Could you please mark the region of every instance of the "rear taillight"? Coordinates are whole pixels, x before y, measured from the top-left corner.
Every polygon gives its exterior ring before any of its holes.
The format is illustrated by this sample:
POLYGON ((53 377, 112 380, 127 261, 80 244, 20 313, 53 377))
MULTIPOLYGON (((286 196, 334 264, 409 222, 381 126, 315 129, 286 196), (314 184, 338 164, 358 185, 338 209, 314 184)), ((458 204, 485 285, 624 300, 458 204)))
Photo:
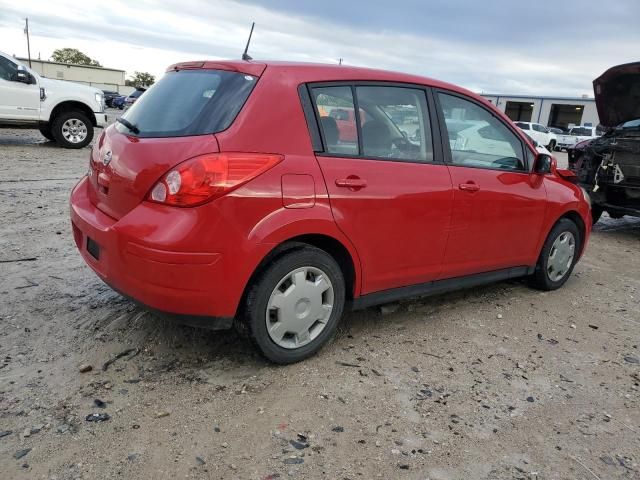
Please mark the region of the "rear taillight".
POLYGON ((223 195, 249 181, 279 163, 284 157, 274 154, 246 153, 230 152, 232 153, 217 153, 207 154, 190 159, 180 164, 166 174, 154 185, 148 196, 149 201, 181 207, 196 206, 223 195))

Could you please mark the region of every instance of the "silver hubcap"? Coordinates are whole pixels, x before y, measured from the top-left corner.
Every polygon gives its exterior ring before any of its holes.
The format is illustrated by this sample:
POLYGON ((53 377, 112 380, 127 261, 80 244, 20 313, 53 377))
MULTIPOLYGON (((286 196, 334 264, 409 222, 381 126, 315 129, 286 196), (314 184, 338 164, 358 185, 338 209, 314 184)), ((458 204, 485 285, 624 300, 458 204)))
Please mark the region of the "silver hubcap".
POLYGON ((563 278, 569 270, 572 264, 575 252, 575 236, 570 232, 563 232, 557 237, 552 246, 549 255, 547 263, 547 276, 553 281, 557 281, 563 278))
POLYGON ((62 132, 64 139, 72 143, 79 143, 86 139, 88 132, 87 128, 84 122, 78 119, 71 118, 64 122, 62 128, 62 132))
POLYGON ((334 290, 330 278, 321 270, 314 267, 302 267, 292 271, 282 278, 272 293, 269 300, 266 313, 266 326, 270 337, 278 346, 289 349, 299 348, 313 341, 325 328, 330 318, 334 302, 334 290))

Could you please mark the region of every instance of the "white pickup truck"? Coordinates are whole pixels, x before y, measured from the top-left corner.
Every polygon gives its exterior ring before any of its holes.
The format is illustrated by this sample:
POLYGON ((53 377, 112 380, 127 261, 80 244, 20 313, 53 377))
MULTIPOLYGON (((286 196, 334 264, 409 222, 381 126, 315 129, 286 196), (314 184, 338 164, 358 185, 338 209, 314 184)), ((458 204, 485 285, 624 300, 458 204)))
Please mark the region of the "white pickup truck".
POLYGON ((596 127, 588 126, 575 126, 570 128, 567 134, 557 134, 557 149, 562 149, 571 148, 578 143, 587 140, 599 137, 596 127))
POLYGON ((104 111, 103 92, 95 88, 73 82, 49 79, 40 76, 11 56, 0 52, 0 127, 28 127, 37 128, 47 139, 55 141, 65 148, 82 148, 92 141, 95 127, 103 127, 107 125, 107 117, 104 111))

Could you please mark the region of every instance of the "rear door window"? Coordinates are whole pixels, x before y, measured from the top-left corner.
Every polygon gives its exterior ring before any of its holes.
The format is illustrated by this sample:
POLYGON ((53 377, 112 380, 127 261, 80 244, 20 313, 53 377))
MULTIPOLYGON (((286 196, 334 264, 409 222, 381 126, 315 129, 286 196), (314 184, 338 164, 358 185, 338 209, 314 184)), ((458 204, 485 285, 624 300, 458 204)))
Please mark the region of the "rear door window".
POLYGON ((385 158, 423 162, 433 162, 433 148, 430 124, 425 94, 424 90, 403 87, 371 86, 357 86, 356 93, 358 104, 367 114, 367 118, 363 121, 361 126, 363 155, 367 157, 385 158))
POLYGON ((338 86, 336 87, 319 87, 312 90, 313 101, 317 112, 324 142, 324 152, 341 155, 358 155, 359 151, 357 125, 354 113, 355 107, 351 86, 338 86))
MULTIPOLYGON (((123 116, 139 130, 138 137, 172 137, 210 134, 222 131, 230 126, 252 91, 257 81, 257 77, 241 73, 218 70, 198 69, 200 70, 185 70, 166 73, 161 79, 142 95, 123 116)), ((132 134, 125 126, 118 124, 116 128, 123 133, 132 134)))
POLYGON ((419 162, 433 162, 433 144, 425 91, 418 88, 387 86, 345 86, 313 87, 311 91, 324 141, 324 149, 325 153, 378 159, 401 160, 419 162), (354 113, 357 105, 359 112, 358 119, 354 113), (354 90, 356 97, 354 101, 353 94, 354 90))

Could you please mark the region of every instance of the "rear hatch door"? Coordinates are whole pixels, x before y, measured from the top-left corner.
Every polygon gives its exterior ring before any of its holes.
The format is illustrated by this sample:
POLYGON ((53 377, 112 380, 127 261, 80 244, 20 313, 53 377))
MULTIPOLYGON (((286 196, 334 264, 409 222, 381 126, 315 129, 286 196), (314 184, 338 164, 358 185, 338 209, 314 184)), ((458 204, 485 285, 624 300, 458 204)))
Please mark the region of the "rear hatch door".
POLYGON ((239 71, 237 66, 216 64, 211 68, 201 68, 203 63, 196 64, 190 63, 183 67, 175 65, 131 107, 122 117, 127 125, 118 123, 107 128, 92 151, 91 200, 102 211, 113 218, 120 219, 144 200, 155 183, 174 166, 196 156, 220 151, 214 134, 229 127, 236 117, 254 88, 262 71, 256 64, 248 64, 249 73, 239 71))

